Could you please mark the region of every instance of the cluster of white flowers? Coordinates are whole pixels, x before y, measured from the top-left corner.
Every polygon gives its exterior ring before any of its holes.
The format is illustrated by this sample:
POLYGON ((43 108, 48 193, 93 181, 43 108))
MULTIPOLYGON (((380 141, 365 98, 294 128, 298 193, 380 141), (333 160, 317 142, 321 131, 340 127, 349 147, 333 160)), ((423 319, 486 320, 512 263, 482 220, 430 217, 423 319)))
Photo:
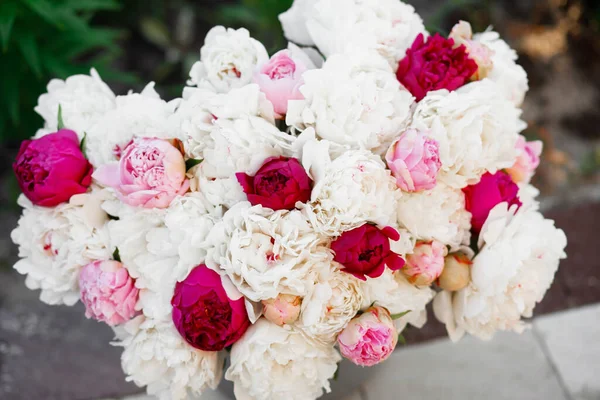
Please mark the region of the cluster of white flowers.
MULTIPOLYGON (((21 258, 14 267, 47 304, 89 303, 79 289, 80 271, 89 264, 112 260, 98 271, 116 279, 93 282, 107 296, 117 292, 123 280, 129 282, 126 295, 135 300, 115 330, 127 378, 161 399, 185 400, 217 387, 223 375, 234 384, 236 398, 247 400, 295 399, 312 400, 327 392, 342 356, 362 366, 382 361, 391 353, 399 333, 409 325, 420 329, 426 322, 429 302, 454 341, 468 333, 486 340, 499 330, 521 330, 552 282, 567 241, 562 231, 538 212, 536 188, 514 177, 530 177, 539 163, 539 143, 526 155, 520 106, 528 86, 525 72, 516 62, 516 53, 493 31, 473 35, 464 21, 453 33, 480 65, 480 73, 468 76, 460 87, 435 87, 419 97, 398 74, 407 49, 431 38, 413 7, 396 0, 297 0, 280 18, 287 38, 302 46, 315 46, 326 59, 321 63, 313 50, 290 46, 269 58, 266 49, 244 29, 213 28, 208 34, 181 98, 165 102, 150 83, 140 92, 116 97, 96 72, 50 82, 36 109, 46 122, 30 143, 49 138, 62 126, 73 131, 82 143, 63 158, 80 162, 86 177, 67 173, 58 156, 36 161, 36 153, 20 154, 14 168, 24 193, 18 202, 25 210, 12 236, 21 258), (56 179, 74 193, 68 201, 53 205, 56 179), (369 346, 368 329, 376 330, 382 346, 369 346), (234 321, 239 331, 227 333, 234 321), (201 269, 206 280, 195 277, 201 269)), ((120 303, 117 297, 105 299, 101 305, 120 303)))

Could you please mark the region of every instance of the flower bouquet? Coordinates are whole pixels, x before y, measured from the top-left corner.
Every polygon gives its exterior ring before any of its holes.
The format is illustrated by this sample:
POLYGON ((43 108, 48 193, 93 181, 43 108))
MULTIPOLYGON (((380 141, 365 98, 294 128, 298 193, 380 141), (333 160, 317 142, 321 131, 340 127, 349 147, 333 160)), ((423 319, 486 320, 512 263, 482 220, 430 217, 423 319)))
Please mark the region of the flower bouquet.
POLYGON ((520 106, 528 87, 526 75, 512 49, 491 30, 473 35, 469 23, 459 21, 448 37, 429 34, 413 8, 397 0, 298 0, 280 18, 290 46, 272 55, 244 29, 212 28, 180 99, 163 101, 150 83, 139 93, 115 96, 96 72, 51 81, 35 108, 46 122, 33 138, 23 143, 13 167, 23 193, 19 200, 24 212, 12 236, 21 258, 14 266, 45 303, 72 305, 81 300, 88 316, 113 326, 126 378, 162 399, 186 399, 218 385, 222 377, 233 382, 237 399, 315 399, 328 391, 342 357, 360 366, 374 366, 390 357, 405 326, 423 327, 429 302, 453 341, 467 333, 488 340, 499 330, 523 331, 534 308, 551 284, 566 245, 566 235, 538 212, 537 191, 529 182, 539 162, 541 143, 524 140, 520 106))

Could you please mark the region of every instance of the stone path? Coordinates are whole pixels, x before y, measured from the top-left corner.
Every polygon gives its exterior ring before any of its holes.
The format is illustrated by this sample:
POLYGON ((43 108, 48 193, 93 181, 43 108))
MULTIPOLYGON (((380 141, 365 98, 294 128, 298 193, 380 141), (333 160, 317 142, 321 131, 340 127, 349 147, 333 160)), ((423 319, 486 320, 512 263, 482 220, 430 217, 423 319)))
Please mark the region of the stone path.
MULTIPOLYGON (((477 399, 500 400, 538 399, 551 400, 600 400, 600 303, 581 308, 556 313, 536 318, 531 329, 520 335, 509 333, 498 334, 491 342, 483 342, 469 337, 455 344, 445 339, 400 349, 384 364, 374 379, 367 381, 359 391, 349 396, 336 397, 341 400, 395 400, 400 398, 410 400, 463 400, 477 399)), ((200 400, 227 400, 227 397, 218 392, 208 392, 200 400)), ((141 395, 123 399, 130 400, 151 400, 146 396, 141 395)))

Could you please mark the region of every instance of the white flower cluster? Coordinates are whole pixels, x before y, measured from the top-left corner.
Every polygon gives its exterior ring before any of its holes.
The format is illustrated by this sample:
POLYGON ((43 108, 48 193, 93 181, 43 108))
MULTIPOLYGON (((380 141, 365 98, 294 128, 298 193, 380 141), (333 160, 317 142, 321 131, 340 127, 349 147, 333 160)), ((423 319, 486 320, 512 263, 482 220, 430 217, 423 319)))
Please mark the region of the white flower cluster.
MULTIPOLYGON (((51 81, 35 109, 46 122, 33 141, 49 137, 63 125, 77 134, 85 157, 96 172, 74 186, 80 191, 65 202, 49 207, 34 196, 51 194, 52 160, 34 164, 29 156, 14 165, 24 194, 18 202, 25 210, 12 236, 21 257, 14 269, 25 275, 28 288, 41 290, 42 302, 71 305, 83 298, 79 289, 80 269, 96 261, 119 260, 135 284, 136 308, 115 330, 127 378, 161 399, 185 400, 217 387, 222 377, 233 382, 237 399, 259 400, 288 399, 313 400, 328 391, 341 357, 336 347, 341 333, 349 339, 341 353, 353 362, 351 352, 363 345, 360 323, 380 318, 357 318, 365 312, 386 310, 395 320, 393 343, 407 324, 420 329, 427 321, 427 305, 433 301, 435 312, 454 341, 468 333, 487 340, 498 330, 521 330, 552 282, 567 241, 563 232, 538 212, 535 188, 503 171, 519 169, 513 176, 531 176, 540 159, 525 159, 520 106, 527 89, 527 78, 512 49, 493 31, 472 35, 464 22, 457 31, 470 48, 489 56, 479 78, 468 77, 460 88, 435 88, 419 98, 397 76, 398 66, 419 35, 430 38, 414 8, 397 0, 298 0, 280 17, 286 37, 299 45, 314 46, 327 58, 320 63, 313 51, 292 46, 271 56, 245 29, 213 28, 208 34, 180 99, 163 101, 151 83, 141 92, 116 97, 96 73, 51 81), (197 283, 218 286, 198 314, 183 315, 179 307, 193 307, 198 294, 184 285, 200 265, 217 280, 197 283), (194 338, 225 334, 224 318, 236 319, 242 311, 243 328, 229 350, 201 350, 194 338), (510 185, 518 197, 502 197, 509 189, 472 197, 473 191, 488 190, 483 183, 510 185), (143 151, 130 152, 143 140, 160 143, 153 148, 147 141, 143 151), (219 318, 218 322, 205 324, 197 318, 219 318), (409 129, 412 140, 403 141, 409 129)), ((371 363, 381 355, 364 353, 371 363)), ((375 352, 373 345, 361 350, 375 352)))

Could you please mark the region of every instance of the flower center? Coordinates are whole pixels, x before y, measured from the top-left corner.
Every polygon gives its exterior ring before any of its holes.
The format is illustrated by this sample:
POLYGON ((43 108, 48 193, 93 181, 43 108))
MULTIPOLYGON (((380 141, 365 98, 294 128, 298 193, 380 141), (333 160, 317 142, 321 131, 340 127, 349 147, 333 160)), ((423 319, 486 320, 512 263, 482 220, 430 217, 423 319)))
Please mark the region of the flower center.
POLYGON ((270 171, 260 176, 259 181, 256 186, 257 192, 260 194, 272 195, 273 194, 282 191, 285 187, 289 178, 278 171, 270 171))

